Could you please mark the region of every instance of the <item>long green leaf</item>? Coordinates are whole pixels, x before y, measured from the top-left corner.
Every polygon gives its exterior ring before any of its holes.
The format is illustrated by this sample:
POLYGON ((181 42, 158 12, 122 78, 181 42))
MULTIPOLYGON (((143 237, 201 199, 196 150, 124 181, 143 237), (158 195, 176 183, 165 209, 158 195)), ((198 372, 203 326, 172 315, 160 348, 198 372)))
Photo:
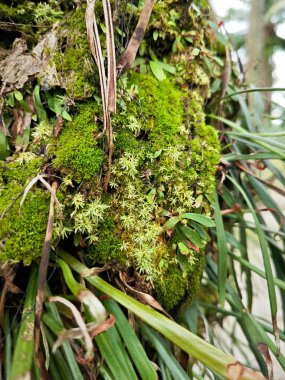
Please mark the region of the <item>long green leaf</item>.
POLYGON ((139 323, 139 325, 144 337, 151 343, 168 368, 170 372, 175 380, 189 380, 188 376, 184 370, 180 365, 174 356, 167 347, 167 346, 160 336, 152 329, 143 323, 139 323))
POLYGON ((11 380, 17 380, 21 379, 28 378, 31 370, 33 360, 34 350, 34 334, 35 312, 34 310, 37 286, 37 271, 34 266, 31 271, 29 283, 28 285, 22 317, 22 320, 19 333, 15 346, 11 371, 11 380))
MULTIPOLYGON (((77 362, 73 351, 69 342, 64 342, 61 348, 64 355, 65 359, 68 364, 74 380, 83 380, 83 376, 77 362)), ((55 322, 57 325, 57 331, 55 326, 52 326, 56 329, 55 330, 50 326, 48 325, 52 332, 56 334, 56 335, 60 335, 59 334, 63 328, 63 324, 59 313, 57 309, 56 303, 51 302, 47 302, 46 301, 45 306, 52 318, 54 318, 55 322)), ((48 287, 46 285, 46 296, 51 296, 51 293, 48 287)), ((45 314, 44 314, 42 318, 45 323, 45 314)))
MULTIPOLYGON (((213 371, 227 378, 229 366, 237 362, 233 356, 226 354, 190 332, 186 329, 158 312, 130 297, 112 286, 97 276, 88 276, 85 280, 106 294, 110 296, 122 305, 128 309, 183 350, 191 355, 213 371)), ((76 272, 81 273, 85 271, 87 267, 72 256, 60 249, 59 254, 76 272)), ((239 380, 247 380, 260 378, 258 374, 253 372, 248 372, 245 368, 239 380)))
POLYGON ((217 235, 218 251, 219 256, 218 263, 218 281, 219 297, 221 305, 224 306, 225 300, 226 289, 227 273, 227 266, 228 248, 227 248, 225 232, 223 221, 219 205, 217 191, 215 191, 215 200, 214 207, 215 211, 214 215, 215 219, 217 235))
POLYGON ((103 302, 103 303, 109 312, 115 316, 116 320, 116 326, 122 338, 131 358, 137 369, 141 377, 146 380, 150 380, 157 379, 157 375, 155 370, 153 366, 147 356, 144 349, 139 340, 136 334, 122 311, 118 305, 114 300, 107 300, 103 302))
POLYGON ((228 176, 227 178, 230 180, 242 195, 249 208, 254 219, 262 253, 263 259, 266 275, 268 292, 270 301, 271 313, 273 325, 276 326, 277 310, 277 302, 273 275, 268 248, 264 234, 261 228, 259 220, 256 214, 256 212, 247 195, 240 185, 233 178, 228 176))

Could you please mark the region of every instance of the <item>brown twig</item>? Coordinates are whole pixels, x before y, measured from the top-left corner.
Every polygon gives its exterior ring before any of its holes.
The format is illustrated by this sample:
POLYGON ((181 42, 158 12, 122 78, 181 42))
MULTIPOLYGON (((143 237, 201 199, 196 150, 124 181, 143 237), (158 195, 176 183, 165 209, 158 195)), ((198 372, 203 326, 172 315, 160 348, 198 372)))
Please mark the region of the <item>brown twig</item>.
POLYGON ((113 137, 113 132, 110 114, 116 111, 116 67, 115 48, 112 18, 111 9, 109 0, 103 0, 103 5, 107 40, 108 71, 106 76, 101 44, 94 11, 95 4, 95 0, 87 0, 87 6, 85 15, 88 38, 91 52, 99 71, 100 84, 104 118, 104 127, 101 136, 107 133, 109 155, 108 153, 108 170, 104 182, 104 190, 107 191, 110 180, 111 174, 112 160, 114 148, 113 137))
POLYGON ((134 32, 122 57, 117 68, 121 71, 128 69, 133 63, 136 57, 137 52, 142 41, 144 37, 146 29, 148 25, 149 21, 153 8, 155 0, 146 0, 144 7, 141 14, 134 32))
MULTIPOLYGON (((37 360, 39 366, 42 371, 42 376, 44 376, 43 372, 45 372, 43 368, 43 362, 41 356, 39 355, 40 335, 40 326, 42 313, 43 311, 44 295, 49 259, 51 247, 53 230, 54 217, 54 213, 55 197, 51 196, 50 205, 49 215, 48 220, 46 231, 45 240, 42 252, 40 264, 39 269, 38 282, 38 286, 36 299, 35 314, 35 349, 37 360)), ((51 187, 54 193, 55 193, 58 186, 58 182, 54 181, 51 187)))
POLYGON ((265 185, 272 190, 276 192, 284 197, 285 195, 285 191, 282 189, 259 177, 252 172, 239 162, 236 162, 236 166, 238 166, 241 170, 245 172, 251 176, 257 179, 257 180, 265 185))
POLYGON ((103 0, 103 4, 105 23, 106 28, 107 48, 108 69, 107 80, 107 106, 108 112, 116 112, 116 80, 117 82, 116 75, 117 75, 116 70, 116 64, 115 47, 113 27, 111 8, 109 0, 103 0))

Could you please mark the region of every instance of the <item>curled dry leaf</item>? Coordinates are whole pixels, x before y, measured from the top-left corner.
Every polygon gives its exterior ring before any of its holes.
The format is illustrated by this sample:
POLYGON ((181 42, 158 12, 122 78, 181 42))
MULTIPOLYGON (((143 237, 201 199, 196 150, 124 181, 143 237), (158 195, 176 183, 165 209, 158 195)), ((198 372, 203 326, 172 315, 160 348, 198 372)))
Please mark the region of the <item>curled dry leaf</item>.
POLYGON ((273 380, 274 379, 273 370, 273 365, 272 361, 268 347, 268 345, 264 343, 259 343, 257 346, 257 348, 261 354, 265 361, 268 371, 268 378, 269 380, 273 380))
MULTIPOLYGON (((54 354, 56 351, 65 341, 70 340, 81 339, 84 337, 83 332, 81 328, 73 328, 69 329, 66 329, 62 330, 53 346, 52 351, 54 354)), ((109 317, 107 320, 100 324, 94 322, 86 324, 86 327, 91 337, 92 338, 100 333, 105 331, 114 325, 115 321, 115 317, 113 315, 109 315, 109 317)))
POLYGON ((95 319, 97 323, 101 323, 105 321, 107 317, 107 313, 106 310, 103 305, 95 295, 88 289, 82 289, 77 295, 78 300, 84 304, 86 306, 87 306, 90 312, 95 319))
POLYGON ((240 380, 244 379, 251 380, 266 380, 264 376, 263 375, 244 366, 238 362, 236 362, 228 365, 226 371, 227 375, 227 379, 232 380, 240 380))
POLYGON ((0 93, 5 95, 7 93, 16 89, 21 89, 31 78, 41 78, 42 84, 46 89, 59 85, 55 64, 52 63, 53 53, 55 52, 57 44, 57 39, 56 35, 57 23, 52 30, 43 37, 43 38, 30 53, 28 50, 27 44, 24 39, 20 38, 15 39, 11 52, 0 63, 0 78, 2 78, 3 84, 0 93))
POLYGON ((94 329, 90 331, 91 338, 93 338, 97 335, 107 330, 114 325, 116 320, 114 316, 113 315, 109 315, 109 318, 98 326, 94 327, 94 329))
POLYGON ((69 301, 60 296, 56 296, 54 297, 50 297, 49 300, 51 302, 58 302, 63 304, 70 309, 73 315, 75 320, 79 327, 82 334, 82 336, 84 340, 86 352, 86 358, 91 360, 93 357, 93 344, 86 325, 83 319, 81 314, 73 304, 69 301))
POLYGON ((101 273, 109 269, 110 267, 110 266, 106 264, 101 268, 97 267, 89 268, 81 272, 81 277, 96 276, 101 273))
POLYGON ((123 284, 131 293, 135 295, 138 300, 143 303, 148 305, 161 312, 169 318, 172 319, 172 318, 163 308, 160 304, 155 298, 148 294, 137 290, 127 284, 124 274, 121 271, 119 274, 121 280, 123 284))

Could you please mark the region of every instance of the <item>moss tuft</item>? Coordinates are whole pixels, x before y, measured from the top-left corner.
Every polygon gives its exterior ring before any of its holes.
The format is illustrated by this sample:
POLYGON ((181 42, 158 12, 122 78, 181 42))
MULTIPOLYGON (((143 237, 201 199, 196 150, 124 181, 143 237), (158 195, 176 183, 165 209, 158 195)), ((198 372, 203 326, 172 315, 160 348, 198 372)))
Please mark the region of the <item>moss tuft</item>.
POLYGON ((0 174, 0 214, 2 214, 15 200, 18 197, 12 208, 7 211, 4 217, 0 222, 0 261, 8 261, 6 260, 16 261, 23 260, 24 264, 29 265, 31 261, 40 256, 44 241, 49 207, 49 194, 41 189, 33 189, 29 192, 21 210, 19 210, 20 198, 19 196, 23 190, 25 185, 35 176, 38 168, 39 160, 35 160, 26 165, 21 165, 15 161, 10 164, 1 163, 0 174))
POLYGON ((133 74, 130 79, 133 84, 137 85, 138 89, 138 95, 139 107, 134 101, 128 108, 131 113, 134 112, 141 121, 141 127, 144 132, 148 133, 148 138, 150 142, 149 146, 153 152, 170 146, 179 144, 180 140, 182 140, 179 134, 181 125, 183 124, 183 105, 181 91, 168 80, 158 81, 150 75, 143 75, 133 74))
POLYGON ((122 264, 126 264, 127 260, 126 256, 123 255, 121 249, 122 244, 122 240, 117 236, 116 231, 116 225, 115 221, 112 217, 106 216, 103 222, 98 229, 98 242, 92 246, 88 250, 88 256, 97 262, 101 264, 110 263, 122 264))
POLYGON ((57 53, 55 54, 54 61, 56 65, 62 87, 65 88, 68 96, 75 99, 84 99, 90 97, 95 92, 94 75, 94 64, 90 52, 86 31, 84 7, 76 9, 73 13, 71 13, 59 30, 59 43, 61 47, 57 53))
POLYGON ((181 275, 181 269, 176 265, 171 265, 167 270, 165 274, 157 281, 156 281, 154 285, 158 300, 168 312, 172 311, 184 298, 186 293, 187 287, 187 277, 181 275))
POLYGON ((54 143, 50 150, 51 154, 55 155, 53 162, 54 168, 61 170, 64 174, 69 174, 71 178, 78 182, 85 180, 94 180, 97 178, 103 159, 103 153, 102 149, 98 147, 98 143, 95 135, 98 131, 98 127, 95 122, 95 112, 98 108, 97 104, 93 102, 79 106, 77 115, 75 116, 73 121, 68 123, 65 125, 57 143, 54 143))

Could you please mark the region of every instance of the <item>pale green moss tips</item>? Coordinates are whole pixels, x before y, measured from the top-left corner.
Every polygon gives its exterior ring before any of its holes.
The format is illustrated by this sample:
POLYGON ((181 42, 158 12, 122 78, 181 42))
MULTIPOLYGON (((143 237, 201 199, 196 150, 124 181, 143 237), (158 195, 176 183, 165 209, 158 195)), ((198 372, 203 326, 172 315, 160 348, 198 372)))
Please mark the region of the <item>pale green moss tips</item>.
MULTIPOLYGON (((48 149, 49 171, 62 179, 57 195, 63 204, 64 224, 62 231, 56 224, 54 231, 64 239, 69 239, 68 244, 80 245, 86 252, 86 256, 93 266, 108 264, 115 270, 129 271, 135 275, 138 287, 147 282, 163 306, 169 311, 175 310, 196 292, 199 286, 204 260, 205 241, 199 248, 191 246, 187 249, 187 240, 176 227, 169 233, 165 226, 171 217, 185 213, 209 214, 211 210, 211 199, 215 180, 214 176, 219 159, 219 143, 217 134, 212 127, 206 125, 203 110, 203 99, 195 92, 182 91, 174 81, 167 80, 160 82, 150 75, 130 73, 125 90, 126 94, 132 93, 132 97, 124 96, 125 109, 118 108, 118 114, 112 118, 115 141, 110 184, 107 194, 103 190, 102 180, 106 172, 107 154, 107 139, 99 134, 103 130, 102 107, 95 101, 77 102, 72 114, 72 121, 65 122, 58 136, 50 140, 48 149), (181 243, 186 248, 186 252, 181 253, 181 243)), ((24 260, 25 264, 40 255, 47 219, 49 195, 42 189, 34 189, 24 205, 22 216, 18 215, 18 202, 3 220, 1 240, 5 241, 1 254, 3 259, 24 260), (19 244, 18 235, 24 242, 18 251, 14 248, 19 244), (30 230, 27 220, 31 220, 34 229, 30 230), (15 234, 14 227, 21 231, 20 235, 15 234)), ((19 163, 12 162, 3 166, 11 168, 5 173, 3 210, 14 196, 13 190, 20 193, 39 168, 36 157, 25 167, 29 169, 18 171, 18 179, 12 175, 12 168, 18 168, 19 163)))

